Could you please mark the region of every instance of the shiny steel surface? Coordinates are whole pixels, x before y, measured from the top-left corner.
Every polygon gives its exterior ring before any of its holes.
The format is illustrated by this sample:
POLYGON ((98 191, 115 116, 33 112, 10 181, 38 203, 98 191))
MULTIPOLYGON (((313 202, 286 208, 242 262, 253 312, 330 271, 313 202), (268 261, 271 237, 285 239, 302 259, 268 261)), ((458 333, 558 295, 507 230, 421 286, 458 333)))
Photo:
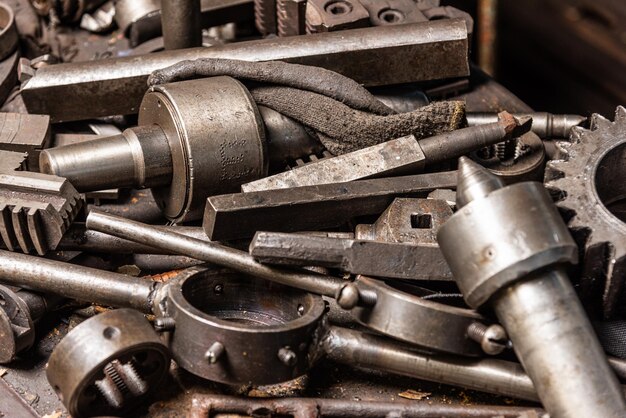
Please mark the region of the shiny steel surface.
POLYGON ((152 308, 151 304, 157 284, 148 280, 91 268, 0 250, 0 283, 7 284, 79 300, 96 301, 101 304, 113 306, 134 308, 144 312, 150 312, 152 308))
POLYGON ((324 348, 329 359, 345 364, 373 369, 435 382, 456 385, 495 394, 530 400, 538 400, 532 381, 519 364, 496 359, 472 359, 448 356, 435 356, 413 351, 383 338, 339 327, 332 327, 324 343, 324 348))
POLYGON ((438 238, 441 249, 466 300, 470 306, 490 305, 510 336, 515 352, 534 383, 542 403, 550 415, 557 418, 587 416, 618 417, 626 414, 624 395, 600 345, 581 304, 564 270, 566 265, 577 261, 578 249, 545 189, 540 183, 526 182, 504 187, 494 175, 464 157, 459 160, 459 176, 457 202, 459 209, 439 231, 438 238))

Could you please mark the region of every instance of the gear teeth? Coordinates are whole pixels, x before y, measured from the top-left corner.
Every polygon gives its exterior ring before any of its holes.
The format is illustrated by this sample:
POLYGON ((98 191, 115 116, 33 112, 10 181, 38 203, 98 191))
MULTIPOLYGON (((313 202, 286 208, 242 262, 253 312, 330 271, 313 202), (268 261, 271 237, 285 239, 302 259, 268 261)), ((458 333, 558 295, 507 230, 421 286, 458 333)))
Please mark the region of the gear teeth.
POLYGON ((626 123, 626 108, 622 106, 618 106, 616 109, 615 116, 615 122, 618 123, 626 123))
POLYGON ((12 251, 21 251, 25 253, 35 252, 40 255, 56 248, 63 235, 81 210, 84 202, 81 196, 68 181, 60 177, 32 172, 14 172, 0 174, 0 237, 6 248, 12 251))
POLYGON ((600 114, 595 113, 591 116, 590 121, 590 128, 593 132, 594 131, 598 129, 608 129, 612 126, 612 122, 600 114))
POLYGON ((588 131, 588 130, 584 128, 579 126, 576 126, 571 128, 570 133, 570 140, 573 142, 577 143, 581 141, 584 136, 588 131))
MULTIPOLYGON (((576 127, 572 129, 569 143, 561 142, 557 145, 559 159, 548 162, 546 166, 545 183, 567 222, 570 230, 581 248, 581 262, 578 268, 578 289, 581 297, 592 314, 606 318, 623 317, 626 313, 626 305, 624 301, 626 294, 626 223, 617 217, 603 203, 609 196, 600 201, 598 196, 606 195, 607 191, 599 190, 597 182, 615 181, 613 177, 621 174, 609 172, 607 168, 600 170, 612 150, 621 150, 626 144, 626 108, 618 107, 615 113, 615 123, 595 113, 590 119, 590 129, 576 127)), ((614 159, 620 155, 613 154, 611 166, 621 164, 614 159)))

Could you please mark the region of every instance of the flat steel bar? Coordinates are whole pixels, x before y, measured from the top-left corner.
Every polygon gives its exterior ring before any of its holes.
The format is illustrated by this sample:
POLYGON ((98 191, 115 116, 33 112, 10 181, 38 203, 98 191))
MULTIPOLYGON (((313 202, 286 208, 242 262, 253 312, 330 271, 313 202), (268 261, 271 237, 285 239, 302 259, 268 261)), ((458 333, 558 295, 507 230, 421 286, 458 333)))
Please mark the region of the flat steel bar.
POLYGON ((452 275, 438 247, 424 244, 406 243, 397 243, 312 236, 303 234, 285 233, 257 232, 250 244, 249 252, 258 262, 270 264, 298 266, 319 266, 337 268, 348 273, 379 277, 415 280, 453 280, 452 275))
POLYGON ((54 122, 78 120, 121 114, 135 114, 147 88, 145 83, 150 73, 185 60, 205 58, 219 58, 255 61, 281 60, 294 63, 324 67, 342 74, 368 86, 385 85, 468 76, 469 72, 467 27, 461 18, 403 25, 393 25, 290 37, 280 37, 235 43, 208 48, 195 48, 162 52, 139 56, 45 66, 37 70, 35 74, 22 88, 22 96, 29 113, 49 114, 54 122))
POLYGON ((456 189, 456 171, 450 171, 401 177, 361 180, 352 182, 234 194, 221 195, 208 198, 204 218, 203 226, 208 237, 212 240, 228 240, 251 237, 258 231, 282 232, 316 230, 339 226, 356 216, 380 214, 391 204, 396 197, 422 197, 436 189, 456 189))
POLYGON ((1 378, 0 379, 0 416, 4 417, 23 418, 39 418, 40 416, 30 405, 1 378))

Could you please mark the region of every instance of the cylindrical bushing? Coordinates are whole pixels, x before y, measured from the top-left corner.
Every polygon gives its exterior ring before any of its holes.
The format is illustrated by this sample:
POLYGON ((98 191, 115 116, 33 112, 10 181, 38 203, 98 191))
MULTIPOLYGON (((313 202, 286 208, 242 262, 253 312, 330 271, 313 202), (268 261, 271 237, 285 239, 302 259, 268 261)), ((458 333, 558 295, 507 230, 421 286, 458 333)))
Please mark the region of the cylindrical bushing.
POLYGON ((443 253, 454 254, 454 257, 446 257, 455 279, 469 306, 476 308, 485 303, 494 293, 531 272, 552 265, 563 263, 577 263, 578 249, 545 188, 538 182, 524 182, 496 190, 484 198, 474 200, 462 208, 441 227, 438 233, 438 241, 443 253), (512 213, 511 207, 520 208, 512 213), (485 223, 485 219, 493 220, 485 223))
POLYGON ((153 195, 167 218, 175 222, 201 218, 207 196, 238 191, 240 185, 267 175, 267 164, 264 126, 258 109, 248 90, 238 81, 229 77, 215 77, 179 82, 152 87, 142 101, 139 116, 139 126, 159 125, 167 137, 171 150, 173 173, 171 185, 153 189, 153 195))
POLYGON ((158 303, 158 316, 170 317, 175 325, 169 336, 169 346, 175 360, 181 368, 208 380, 234 385, 245 384, 272 384, 291 380, 306 373, 317 358, 321 339, 325 332, 325 304, 320 296, 229 271, 198 267, 188 269, 180 274, 164 296, 167 304, 158 303))

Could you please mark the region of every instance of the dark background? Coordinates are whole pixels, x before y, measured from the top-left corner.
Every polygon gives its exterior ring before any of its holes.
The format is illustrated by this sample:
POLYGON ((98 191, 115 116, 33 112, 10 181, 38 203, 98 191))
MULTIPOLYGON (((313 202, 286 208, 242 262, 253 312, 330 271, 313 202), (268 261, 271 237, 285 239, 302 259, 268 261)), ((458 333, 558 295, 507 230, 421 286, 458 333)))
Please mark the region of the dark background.
POLYGON ((595 112, 612 118, 616 105, 626 105, 626 0, 455 0, 443 2, 471 13, 475 19, 475 29, 472 52, 473 60, 487 70, 500 82, 536 110, 558 113, 574 113, 586 115, 595 112), (490 63, 482 57, 481 50, 491 53, 494 60, 490 63), (492 26, 485 16, 493 16, 492 26))

